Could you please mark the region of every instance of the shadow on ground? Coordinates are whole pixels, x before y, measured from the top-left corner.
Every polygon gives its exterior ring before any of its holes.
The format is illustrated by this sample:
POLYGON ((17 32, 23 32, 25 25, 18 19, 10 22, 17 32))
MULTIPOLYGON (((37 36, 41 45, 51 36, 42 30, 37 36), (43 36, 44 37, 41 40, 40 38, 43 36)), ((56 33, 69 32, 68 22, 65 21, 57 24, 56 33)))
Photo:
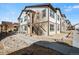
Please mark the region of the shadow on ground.
POLYGON ((12 35, 15 35, 16 32, 0 32, 0 41, 5 38, 12 35))
MULTIPOLYGON (((50 46, 49 44, 53 44, 56 48, 57 46, 54 45, 56 44, 60 44, 70 48, 70 50, 69 52, 68 50, 66 55, 68 55, 79 54, 79 48, 74 47, 69 45, 65 43, 59 42, 51 42, 43 41, 40 41, 33 43, 31 46, 24 48, 14 52, 13 52, 8 55, 65 55, 63 53, 65 52, 62 53, 58 51, 54 50, 56 49, 52 49, 42 46, 38 45, 41 44, 49 45, 50 46)), ((65 51, 68 49, 64 49, 63 48, 62 46, 61 51, 62 49, 65 51)), ((52 46, 51 45, 51 47, 52 47, 52 46)))

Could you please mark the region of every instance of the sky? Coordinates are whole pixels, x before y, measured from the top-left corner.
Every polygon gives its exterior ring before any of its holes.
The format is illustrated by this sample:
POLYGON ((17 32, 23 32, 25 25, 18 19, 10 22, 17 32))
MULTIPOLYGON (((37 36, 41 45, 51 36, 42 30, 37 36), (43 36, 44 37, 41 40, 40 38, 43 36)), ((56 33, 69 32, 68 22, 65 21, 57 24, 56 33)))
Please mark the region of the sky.
MULTIPOLYGON (((36 5, 36 3, 0 3, 0 24, 2 20, 3 21, 7 21, 14 22, 18 22, 17 19, 21 12, 24 8, 26 6, 32 5, 36 5)), ((70 21, 73 25, 77 23, 79 23, 79 4, 77 3, 51 3, 52 6, 56 8, 56 7, 60 8, 62 13, 66 15, 67 19, 71 20, 70 21)), ((38 4, 38 3, 37 2, 37 4, 38 4)))

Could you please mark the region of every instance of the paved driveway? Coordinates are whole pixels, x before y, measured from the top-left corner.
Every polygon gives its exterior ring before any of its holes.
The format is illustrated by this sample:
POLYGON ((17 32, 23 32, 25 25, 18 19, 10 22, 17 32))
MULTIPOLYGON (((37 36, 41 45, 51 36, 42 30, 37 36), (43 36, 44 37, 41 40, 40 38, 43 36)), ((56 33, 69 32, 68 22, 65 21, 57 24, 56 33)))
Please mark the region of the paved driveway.
POLYGON ((78 48, 79 48, 79 31, 77 30, 75 30, 73 36, 73 46, 74 46, 78 48))

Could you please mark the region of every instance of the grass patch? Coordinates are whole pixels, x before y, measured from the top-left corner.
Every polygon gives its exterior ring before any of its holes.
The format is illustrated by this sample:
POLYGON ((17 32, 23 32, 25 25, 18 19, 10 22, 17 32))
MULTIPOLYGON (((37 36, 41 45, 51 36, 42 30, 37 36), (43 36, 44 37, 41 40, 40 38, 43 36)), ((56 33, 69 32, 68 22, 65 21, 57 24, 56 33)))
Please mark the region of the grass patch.
POLYGON ((64 40, 64 42, 68 44, 68 45, 72 45, 72 40, 64 40))

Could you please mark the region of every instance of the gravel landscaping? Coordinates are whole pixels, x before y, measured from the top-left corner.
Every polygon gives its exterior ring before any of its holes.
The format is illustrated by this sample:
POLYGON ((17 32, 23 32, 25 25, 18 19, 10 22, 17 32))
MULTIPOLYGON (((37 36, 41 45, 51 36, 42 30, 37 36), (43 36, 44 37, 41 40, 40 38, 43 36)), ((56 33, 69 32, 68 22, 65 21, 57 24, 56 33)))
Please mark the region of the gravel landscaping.
MULTIPOLYGON (((5 55, 5 54, 15 54, 15 55, 24 54, 24 55, 27 55, 27 54, 33 54, 33 55, 43 55, 44 54, 44 55, 56 55, 56 54, 60 54, 60 53, 54 50, 52 50, 48 48, 43 47, 35 44, 33 44, 33 45, 30 43, 34 41, 28 41, 29 39, 32 39, 31 37, 28 37, 29 36, 25 37, 22 35, 21 34, 16 34, 16 35, 9 36, 0 41, 0 53, 1 55, 5 55), (26 40, 25 39, 26 39, 26 40), (28 42, 27 41, 28 41, 28 42)), ((39 41, 39 40, 38 40, 39 41)))

